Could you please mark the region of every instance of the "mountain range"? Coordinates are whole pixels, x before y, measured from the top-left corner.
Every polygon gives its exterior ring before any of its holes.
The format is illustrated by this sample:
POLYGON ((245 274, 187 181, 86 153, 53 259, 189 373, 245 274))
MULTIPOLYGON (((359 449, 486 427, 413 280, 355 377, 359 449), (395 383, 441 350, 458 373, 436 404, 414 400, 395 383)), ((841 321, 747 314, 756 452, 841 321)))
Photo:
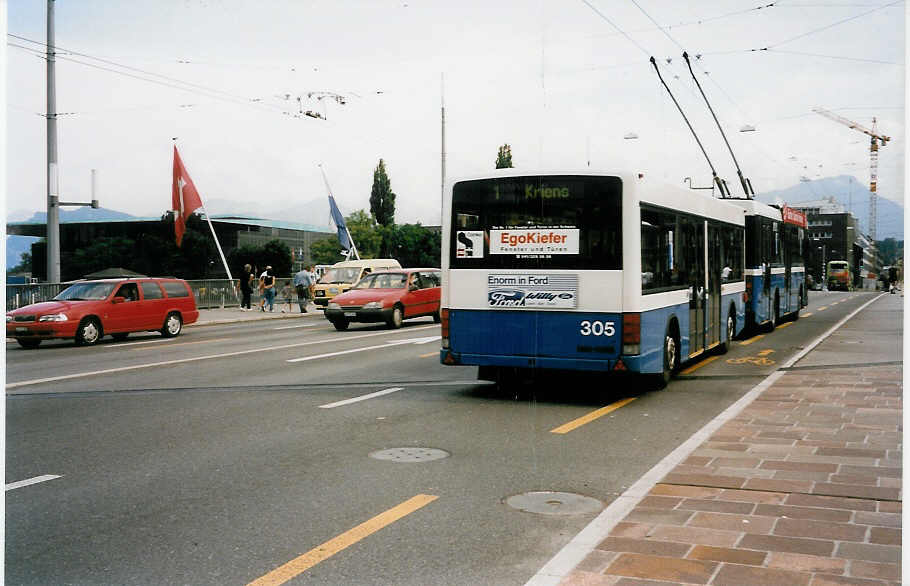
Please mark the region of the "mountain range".
MULTIPOLYGON (((869 198, 871 193, 866 186, 857 182, 855 177, 844 175, 803 182, 782 190, 759 193, 755 199, 765 203, 779 203, 796 204, 811 201, 831 198, 853 214, 859 220, 861 232, 869 234, 869 198)), ((877 240, 883 240, 890 237, 901 241, 904 237, 904 228, 903 224, 904 212, 903 206, 879 195, 877 202, 877 240)))

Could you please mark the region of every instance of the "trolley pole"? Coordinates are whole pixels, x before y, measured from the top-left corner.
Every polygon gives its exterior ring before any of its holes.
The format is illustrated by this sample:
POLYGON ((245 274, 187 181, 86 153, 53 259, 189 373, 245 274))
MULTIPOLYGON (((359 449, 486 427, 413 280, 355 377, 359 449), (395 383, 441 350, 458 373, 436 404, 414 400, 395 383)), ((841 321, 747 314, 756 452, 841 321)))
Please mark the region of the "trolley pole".
POLYGON ((57 159, 56 96, 55 91, 55 53, 54 10, 55 0, 48 0, 47 5, 47 118, 47 215, 46 238, 47 248, 46 265, 46 280, 53 283, 60 282, 60 249, 59 226, 59 202, 57 159))

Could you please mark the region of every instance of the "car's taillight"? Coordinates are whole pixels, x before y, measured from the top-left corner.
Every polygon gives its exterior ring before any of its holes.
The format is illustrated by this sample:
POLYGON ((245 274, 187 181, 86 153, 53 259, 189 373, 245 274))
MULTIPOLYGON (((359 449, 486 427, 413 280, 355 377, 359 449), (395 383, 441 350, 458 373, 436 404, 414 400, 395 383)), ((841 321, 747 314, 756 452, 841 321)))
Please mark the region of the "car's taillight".
POLYGON ((446 308, 440 308, 441 326, 441 344, 443 349, 449 349, 449 310, 446 308))
POLYGON ((623 345, 623 349, 622 353, 628 355, 635 355, 640 354, 641 330, 641 313, 623 313, 623 329, 622 333, 623 345))

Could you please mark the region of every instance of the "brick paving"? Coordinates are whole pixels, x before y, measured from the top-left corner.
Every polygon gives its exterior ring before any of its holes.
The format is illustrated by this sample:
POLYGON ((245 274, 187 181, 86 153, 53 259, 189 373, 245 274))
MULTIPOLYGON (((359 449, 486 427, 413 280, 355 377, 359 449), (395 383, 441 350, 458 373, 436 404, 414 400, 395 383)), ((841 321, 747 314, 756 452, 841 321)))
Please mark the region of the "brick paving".
POLYGON ((901 583, 902 364, 892 362, 859 366, 789 370, 664 477, 560 583, 564 586, 652 586, 672 584, 751 585, 874 585, 901 583))

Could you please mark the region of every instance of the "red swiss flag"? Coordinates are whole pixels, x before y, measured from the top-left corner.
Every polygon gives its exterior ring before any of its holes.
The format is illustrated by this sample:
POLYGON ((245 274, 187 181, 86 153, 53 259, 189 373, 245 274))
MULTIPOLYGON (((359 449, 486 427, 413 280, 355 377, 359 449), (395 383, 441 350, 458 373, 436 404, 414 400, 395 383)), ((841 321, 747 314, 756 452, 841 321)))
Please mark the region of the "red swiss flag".
POLYGON ((186 228, 186 221, 193 212, 202 206, 201 198, 185 168, 175 145, 174 151, 172 195, 172 208, 176 213, 175 223, 176 243, 180 248, 186 228))

